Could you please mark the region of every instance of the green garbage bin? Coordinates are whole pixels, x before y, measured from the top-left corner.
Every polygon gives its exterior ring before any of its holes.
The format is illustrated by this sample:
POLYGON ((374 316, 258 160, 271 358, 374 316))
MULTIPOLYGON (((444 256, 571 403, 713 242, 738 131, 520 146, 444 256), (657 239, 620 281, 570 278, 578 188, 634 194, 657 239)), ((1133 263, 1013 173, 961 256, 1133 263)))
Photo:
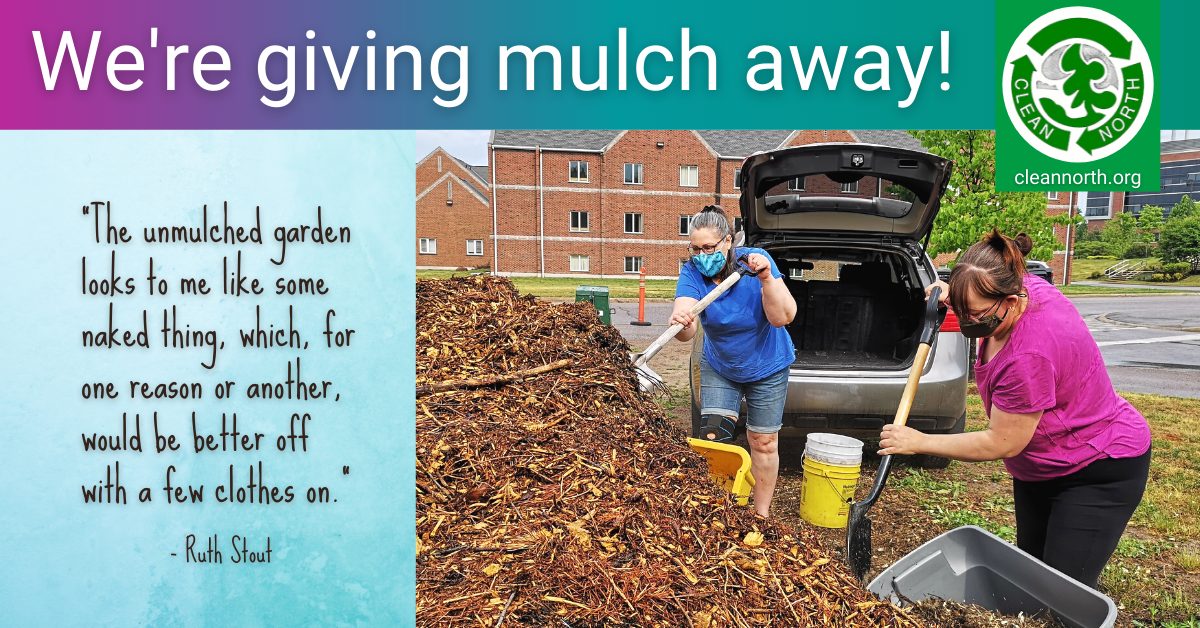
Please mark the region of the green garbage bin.
POLYGON ((609 288, 606 286, 578 286, 575 295, 575 301, 578 302, 586 301, 592 303, 601 319, 604 324, 611 324, 611 311, 609 305, 609 288))

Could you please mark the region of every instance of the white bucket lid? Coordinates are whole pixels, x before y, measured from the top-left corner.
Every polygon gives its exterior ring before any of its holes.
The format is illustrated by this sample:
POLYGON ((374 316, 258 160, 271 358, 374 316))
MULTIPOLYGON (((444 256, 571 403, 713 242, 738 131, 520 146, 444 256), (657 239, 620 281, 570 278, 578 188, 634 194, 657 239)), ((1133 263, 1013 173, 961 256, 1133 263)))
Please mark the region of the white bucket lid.
POLYGON ((862 441, 848 436, 826 433, 810 433, 807 438, 804 456, 818 462, 842 466, 856 466, 861 463, 864 445, 862 441))

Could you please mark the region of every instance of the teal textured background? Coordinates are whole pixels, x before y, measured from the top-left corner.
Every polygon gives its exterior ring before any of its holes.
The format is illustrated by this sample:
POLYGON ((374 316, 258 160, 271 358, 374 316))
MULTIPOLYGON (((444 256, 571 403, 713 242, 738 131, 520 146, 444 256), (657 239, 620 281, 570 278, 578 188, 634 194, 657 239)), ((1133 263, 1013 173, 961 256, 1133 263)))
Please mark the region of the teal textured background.
POLYGON ((412 626, 413 558, 413 136, 411 132, 252 132, 7 132, 0 135, 0 189, 4 190, 5 245, 0 246, 3 332, 0 336, 0 460, 5 467, 0 497, 0 626, 412 626), (115 325, 130 329, 148 307, 151 349, 81 349, 80 331, 106 327, 109 297, 81 295, 80 257, 87 255, 89 276, 107 277, 111 246, 94 243, 92 216, 82 216, 81 206, 95 200, 111 200, 116 223, 128 226, 135 240, 117 247, 117 274, 137 279, 135 295, 115 298, 115 325), (249 226, 260 205, 264 245, 142 243, 142 226, 199 226, 203 203, 213 225, 225 200, 230 206, 230 224, 249 226), (330 289, 327 296, 224 296, 220 289, 222 257, 243 250, 243 272, 273 286, 277 277, 323 277, 330 289), (244 398, 249 383, 286 380, 286 363, 300 356, 305 380, 332 380, 340 401, 268 402, 244 398), (245 485, 248 467, 261 459, 267 485, 296 486, 292 504, 218 504, 211 493, 235 465, 235 483, 245 485), (207 351, 161 349, 162 308, 176 304, 180 325, 216 330, 225 344, 211 372, 199 366, 207 351), (203 432, 218 433, 222 413, 238 412, 238 430, 264 432, 264 452, 191 452, 191 411, 203 432), (242 349, 235 330, 252 327, 257 304, 264 324, 286 325, 289 303, 309 349, 242 349), (291 244, 282 267, 267 261, 278 256, 273 227, 315 223, 317 204, 325 226, 352 228, 351 244, 291 244), (119 434, 122 413, 140 413, 144 452, 83 452, 80 433, 119 434), (128 399, 129 380, 204 382, 203 401, 128 399), (117 460, 129 505, 83 504, 80 485, 94 483, 117 460), (308 454, 279 453, 273 445, 293 412, 312 413, 308 454), (233 534, 251 537, 251 550, 271 536, 271 565, 233 565, 226 545, 233 534), (222 566, 184 563, 184 538, 191 532, 203 551, 206 535, 217 534, 225 557, 222 566), (167 504, 162 489, 166 467, 174 464, 173 485, 205 484, 204 504, 167 504), (334 327, 357 329, 351 349, 326 349, 321 335, 328 307, 337 310, 334 327), (83 401, 80 386, 93 381, 115 381, 120 400, 83 401), (155 454, 151 413, 158 411, 159 428, 184 442, 178 452, 155 454), (206 277, 215 290, 207 296, 178 297, 178 276, 206 277), (145 279, 151 254, 157 274, 171 279, 171 297, 149 296, 145 279), (337 503, 309 504, 303 495, 308 486, 328 486, 337 503), (234 399, 216 400, 212 385, 221 380, 238 381, 234 399), (153 504, 137 504, 138 487, 152 488, 153 504))

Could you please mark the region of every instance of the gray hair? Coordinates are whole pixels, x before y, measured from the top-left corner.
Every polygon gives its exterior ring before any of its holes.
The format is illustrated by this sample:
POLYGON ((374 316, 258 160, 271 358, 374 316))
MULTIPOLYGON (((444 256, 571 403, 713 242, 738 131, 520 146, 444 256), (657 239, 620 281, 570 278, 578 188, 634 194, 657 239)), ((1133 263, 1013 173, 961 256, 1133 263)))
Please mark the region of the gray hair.
POLYGON ((691 218, 690 225, 690 230, 705 229, 713 229, 721 240, 732 233, 726 213, 720 205, 710 205, 705 207, 691 218))

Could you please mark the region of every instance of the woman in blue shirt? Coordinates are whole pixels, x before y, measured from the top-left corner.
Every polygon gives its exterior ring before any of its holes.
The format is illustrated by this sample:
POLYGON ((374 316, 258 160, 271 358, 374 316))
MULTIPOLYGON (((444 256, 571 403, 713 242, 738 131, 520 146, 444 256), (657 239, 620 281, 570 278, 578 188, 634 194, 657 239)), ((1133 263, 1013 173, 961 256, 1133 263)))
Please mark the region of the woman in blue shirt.
POLYGON ((706 437, 717 440, 731 440, 743 397, 748 407, 746 429, 751 451, 755 512, 767 517, 778 474, 778 438, 786 396, 789 368, 794 360, 794 348, 785 326, 793 320, 797 307, 774 262, 765 250, 747 247, 734 249, 728 217, 720 205, 707 206, 690 220, 691 259, 680 271, 671 323, 685 325, 675 339, 689 342, 698 330, 690 309, 719 283, 735 271, 737 257, 748 254, 747 266, 756 273, 757 281, 746 276, 698 315, 705 331, 701 373, 701 417, 707 424, 717 426, 722 438, 711 432, 706 437))

